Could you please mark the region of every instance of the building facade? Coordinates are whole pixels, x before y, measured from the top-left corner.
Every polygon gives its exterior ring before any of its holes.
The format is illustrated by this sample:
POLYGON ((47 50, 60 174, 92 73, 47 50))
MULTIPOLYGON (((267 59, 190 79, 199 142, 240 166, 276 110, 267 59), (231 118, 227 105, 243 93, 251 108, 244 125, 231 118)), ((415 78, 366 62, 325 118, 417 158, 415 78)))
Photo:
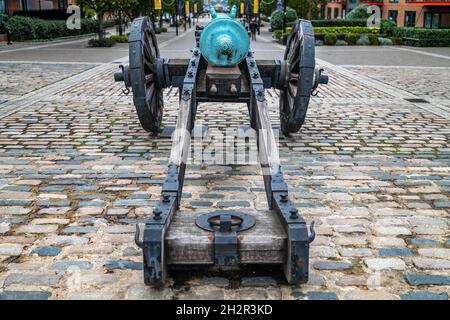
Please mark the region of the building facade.
POLYGON ((66 9, 69 3, 73 2, 70 0, 0 0, 0 12, 6 13, 11 15, 15 12, 43 11, 56 10, 66 9))
POLYGON ((391 20, 396 22, 398 26, 425 28, 450 28, 450 0, 330 0, 326 7, 325 14, 326 19, 335 19, 344 18, 346 14, 359 5, 376 5, 380 7, 383 19, 391 20))

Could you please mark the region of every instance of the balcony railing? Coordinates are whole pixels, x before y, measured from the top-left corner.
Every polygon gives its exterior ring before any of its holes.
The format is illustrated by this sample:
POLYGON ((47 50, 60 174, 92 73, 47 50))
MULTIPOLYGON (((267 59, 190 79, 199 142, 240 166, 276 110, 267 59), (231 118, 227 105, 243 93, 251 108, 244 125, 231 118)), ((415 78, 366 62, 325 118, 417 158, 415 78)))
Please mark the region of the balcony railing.
POLYGON ((429 3, 446 4, 450 4, 450 0, 406 0, 406 3, 422 3, 426 4, 429 3))
POLYGON ((372 4, 377 3, 375 4, 379 5, 383 4, 384 0, 361 0, 360 3, 361 4, 365 4, 369 3, 372 4))

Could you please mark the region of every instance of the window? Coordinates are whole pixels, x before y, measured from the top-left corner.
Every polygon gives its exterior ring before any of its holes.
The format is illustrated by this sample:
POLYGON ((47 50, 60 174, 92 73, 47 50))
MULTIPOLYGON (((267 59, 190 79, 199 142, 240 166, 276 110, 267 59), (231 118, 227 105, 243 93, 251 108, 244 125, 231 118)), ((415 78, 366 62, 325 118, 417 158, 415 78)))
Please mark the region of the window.
POLYGON ((415 11, 406 11, 405 13, 405 17, 404 26, 407 27, 415 27, 416 13, 415 11))
POLYGON ((58 5, 59 5, 59 9, 65 9, 67 6, 67 1, 65 0, 59 0, 58 5))
POLYGON ((400 1, 398 0, 389 0, 389 3, 397 3, 400 1))
POLYGON ((327 19, 331 19, 331 9, 329 6, 327 9, 327 19))
POLYGON ((334 19, 338 18, 339 16, 339 8, 334 8, 334 19))
POLYGON ((388 13, 388 20, 392 21, 396 23, 397 23, 398 11, 396 10, 389 10, 388 13))
POLYGON ((0 12, 2 12, 6 13, 7 11, 7 3, 6 1, 8 0, 0 0, 0 12))
POLYGON ((440 24, 441 19, 441 15, 440 13, 436 13, 429 12, 425 13, 425 28, 433 29, 437 29, 441 27, 441 22, 440 24))

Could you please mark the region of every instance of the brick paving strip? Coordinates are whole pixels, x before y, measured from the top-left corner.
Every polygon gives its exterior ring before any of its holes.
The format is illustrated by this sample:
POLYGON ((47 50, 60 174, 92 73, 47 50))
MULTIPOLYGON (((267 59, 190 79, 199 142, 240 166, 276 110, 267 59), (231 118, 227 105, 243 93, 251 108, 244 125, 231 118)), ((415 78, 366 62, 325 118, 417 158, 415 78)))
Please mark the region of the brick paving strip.
MULTIPOLYGON (((159 290, 143 285, 141 253, 133 242, 134 224, 143 222, 158 198, 170 148, 170 141, 146 134, 139 126, 130 96, 121 94, 121 85, 113 82, 113 73, 123 58, 109 64, 103 64, 0 105, 0 299, 165 299, 169 298, 214 299, 447 299, 450 292, 450 248, 448 222, 450 205, 449 122, 445 108, 432 102, 433 111, 403 99, 421 97, 343 68, 319 61, 331 76, 330 86, 324 87, 312 101, 304 128, 292 138, 280 138, 280 156, 293 199, 308 222, 315 220, 317 237, 311 249, 310 283, 300 286, 283 285, 281 270, 267 270, 257 276, 247 273, 232 276, 203 272, 171 280, 166 288, 159 290)), ((267 210, 263 184, 258 165, 192 165, 188 168, 181 206, 187 214, 196 215, 198 211, 213 208, 239 208, 267 210)), ((200 104, 198 116, 211 131, 248 125, 246 109, 230 104, 200 104)), ((178 104, 177 92, 171 88, 165 92, 165 125, 175 123, 178 104)), ((269 89, 267 93, 274 127, 278 124, 278 93, 269 89)))

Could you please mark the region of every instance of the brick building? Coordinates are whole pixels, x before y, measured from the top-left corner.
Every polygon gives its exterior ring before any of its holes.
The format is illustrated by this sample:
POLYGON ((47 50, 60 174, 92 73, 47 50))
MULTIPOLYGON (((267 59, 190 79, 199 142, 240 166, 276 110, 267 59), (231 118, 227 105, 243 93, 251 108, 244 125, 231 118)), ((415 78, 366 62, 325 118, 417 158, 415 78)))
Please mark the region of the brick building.
POLYGON ((383 19, 389 19, 395 21, 398 26, 403 26, 424 28, 450 28, 450 0, 330 0, 325 11, 325 17, 328 19, 338 19, 343 17, 354 8, 360 5, 376 5, 380 7, 383 19))
POLYGON ((24 12, 24 13, 32 11, 49 11, 67 9, 68 4, 72 3, 72 0, 0 0, 0 12, 9 13, 7 14, 11 15, 15 12, 24 12))

